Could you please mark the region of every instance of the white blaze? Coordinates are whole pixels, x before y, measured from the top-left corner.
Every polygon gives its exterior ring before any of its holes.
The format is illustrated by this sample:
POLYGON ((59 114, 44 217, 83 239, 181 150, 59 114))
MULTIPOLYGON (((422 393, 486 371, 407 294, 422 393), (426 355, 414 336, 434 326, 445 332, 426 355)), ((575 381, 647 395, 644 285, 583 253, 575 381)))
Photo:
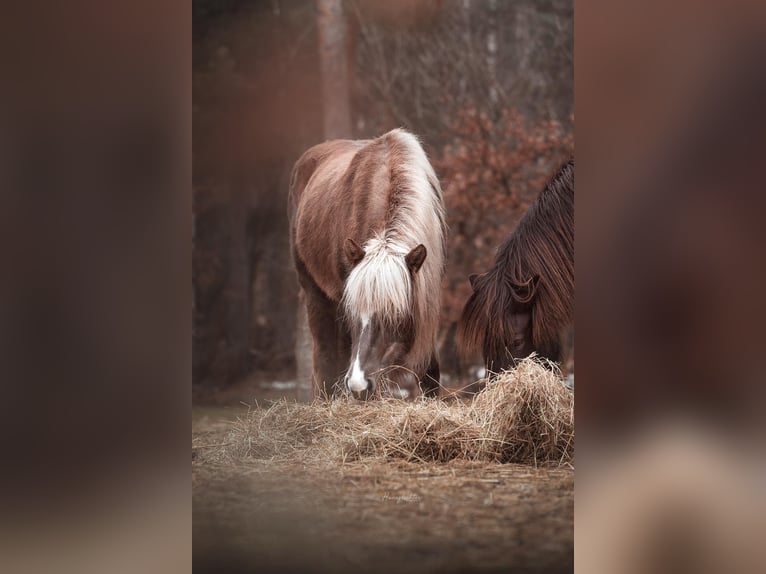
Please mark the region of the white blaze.
MULTIPOLYGON (((361 392, 367 390, 367 382, 364 371, 361 368, 359 358, 360 349, 358 347, 357 354, 351 367, 351 371, 347 379, 347 384, 350 391, 357 392, 361 392)), ((366 316, 362 316, 362 328, 360 334, 360 340, 369 323, 369 318, 366 316)))

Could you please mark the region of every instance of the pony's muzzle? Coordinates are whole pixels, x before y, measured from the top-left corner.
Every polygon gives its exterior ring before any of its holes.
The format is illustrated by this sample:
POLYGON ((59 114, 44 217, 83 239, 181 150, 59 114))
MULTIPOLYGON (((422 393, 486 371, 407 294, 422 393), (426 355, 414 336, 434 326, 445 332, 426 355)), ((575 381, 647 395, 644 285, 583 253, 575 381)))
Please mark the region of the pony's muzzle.
POLYGON ((371 396, 375 386, 373 378, 368 376, 358 377, 346 377, 346 387, 356 399, 365 400, 371 396))

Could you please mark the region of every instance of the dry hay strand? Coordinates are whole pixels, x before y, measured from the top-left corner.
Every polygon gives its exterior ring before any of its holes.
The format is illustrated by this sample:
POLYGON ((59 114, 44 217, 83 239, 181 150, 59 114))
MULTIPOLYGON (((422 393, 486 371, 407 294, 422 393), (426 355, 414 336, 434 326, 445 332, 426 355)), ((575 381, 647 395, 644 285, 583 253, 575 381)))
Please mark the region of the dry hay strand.
POLYGON ((570 463, 574 450, 573 395, 563 384, 555 366, 532 357, 522 361, 512 370, 502 373, 477 394, 470 404, 421 398, 409 403, 395 398, 360 403, 346 399, 308 404, 279 401, 266 408, 255 408, 237 422, 226 441, 229 457, 239 460, 247 458, 336 463, 368 459, 403 460, 413 462, 444 462, 457 459, 467 460, 534 463, 570 463))

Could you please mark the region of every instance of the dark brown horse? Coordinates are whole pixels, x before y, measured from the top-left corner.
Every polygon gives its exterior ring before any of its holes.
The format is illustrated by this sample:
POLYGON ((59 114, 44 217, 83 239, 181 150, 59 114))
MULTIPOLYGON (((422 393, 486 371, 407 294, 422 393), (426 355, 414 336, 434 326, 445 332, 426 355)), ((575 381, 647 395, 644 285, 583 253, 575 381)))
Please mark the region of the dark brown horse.
POLYGON ((482 351, 488 371, 496 373, 513 366, 514 362, 534 352, 553 361, 561 360, 562 340, 572 328, 574 297, 574 159, 565 163, 549 181, 535 202, 523 216, 515 229, 499 247, 493 267, 483 274, 470 276, 473 292, 464 308, 458 330, 458 339, 464 353, 482 351))
POLYGON ((346 388, 362 399, 373 395, 378 388, 403 396, 424 391, 431 395, 438 391, 439 371, 435 345, 439 321, 440 287, 443 275, 446 229, 443 200, 439 182, 418 140, 411 134, 398 128, 374 140, 335 140, 312 147, 295 163, 290 183, 289 212, 293 258, 305 298, 313 344, 315 396, 329 396, 342 388, 338 383, 343 376, 346 388))

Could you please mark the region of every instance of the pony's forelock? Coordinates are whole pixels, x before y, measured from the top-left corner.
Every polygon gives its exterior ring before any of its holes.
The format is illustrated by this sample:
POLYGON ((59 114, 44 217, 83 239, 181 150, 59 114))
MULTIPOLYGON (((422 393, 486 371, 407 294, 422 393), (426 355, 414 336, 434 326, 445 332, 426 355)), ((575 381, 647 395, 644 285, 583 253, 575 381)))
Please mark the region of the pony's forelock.
POLYGON ((351 272, 346 281, 343 296, 343 308, 347 318, 354 320, 374 316, 383 321, 392 322, 406 318, 412 314, 413 304, 412 279, 404 259, 409 250, 404 246, 383 236, 377 236, 368 240, 364 246, 365 255, 351 272))
POLYGON ((500 269, 493 267, 486 273, 477 277, 474 291, 464 307, 458 326, 457 337, 461 354, 464 358, 468 358, 471 353, 479 351, 490 352, 486 345, 492 345, 497 341, 507 341, 513 337, 513 326, 507 311, 512 302, 513 292, 505 277, 500 269), (493 332, 489 334, 491 325, 493 332))

